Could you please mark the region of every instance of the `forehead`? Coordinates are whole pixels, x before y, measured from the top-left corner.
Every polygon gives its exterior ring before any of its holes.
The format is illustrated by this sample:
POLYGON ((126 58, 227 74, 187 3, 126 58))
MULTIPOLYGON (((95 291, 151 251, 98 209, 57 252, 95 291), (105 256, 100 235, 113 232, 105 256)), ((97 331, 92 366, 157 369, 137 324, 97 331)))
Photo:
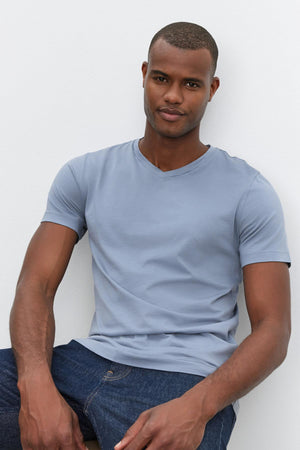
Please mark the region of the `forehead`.
POLYGON ((212 58, 208 49, 203 48, 195 50, 185 49, 178 48, 168 43, 162 39, 158 39, 151 48, 149 55, 149 70, 159 70, 167 74, 181 74, 185 77, 196 77, 209 75, 212 71, 212 58))

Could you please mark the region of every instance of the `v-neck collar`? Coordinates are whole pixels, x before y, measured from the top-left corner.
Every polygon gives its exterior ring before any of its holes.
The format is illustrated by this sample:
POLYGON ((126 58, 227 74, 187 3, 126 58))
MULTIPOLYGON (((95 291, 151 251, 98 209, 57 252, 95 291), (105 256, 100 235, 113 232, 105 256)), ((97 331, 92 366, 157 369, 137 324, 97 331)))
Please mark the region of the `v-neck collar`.
POLYGON ((147 168, 157 175, 161 177, 169 177, 182 175, 187 173, 193 170, 203 163, 208 160, 213 152, 214 147, 210 146, 206 152, 195 160, 179 168, 167 171, 163 171, 156 166, 147 159, 142 153, 139 148, 139 140, 141 139, 136 139, 133 143, 134 152, 138 160, 147 168))

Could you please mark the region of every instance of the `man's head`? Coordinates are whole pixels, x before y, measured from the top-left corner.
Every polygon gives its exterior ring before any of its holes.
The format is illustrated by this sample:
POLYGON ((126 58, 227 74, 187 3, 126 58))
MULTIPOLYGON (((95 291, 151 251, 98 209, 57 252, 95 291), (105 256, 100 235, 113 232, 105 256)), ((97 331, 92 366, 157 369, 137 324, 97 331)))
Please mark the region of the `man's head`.
POLYGON ((218 51, 215 42, 211 36, 204 28, 192 23, 179 22, 167 26, 160 30, 153 38, 150 45, 148 62, 144 62, 142 66, 144 93, 144 107, 147 119, 146 131, 170 138, 177 138, 193 134, 198 140, 200 123, 208 103, 212 98, 219 85, 219 79, 214 76, 217 60, 218 51))
POLYGON ((178 48, 189 50, 195 50, 203 48, 207 49, 210 52, 212 60, 212 75, 214 75, 216 69, 218 56, 218 48, 216 42, 207 30, 199 25, 188 22, 175 22, 164 27, 155 34, 150 44, 148 54, 148 59, 150 59, 152 47, 158 39, 162 39, 171 45, 178 48))

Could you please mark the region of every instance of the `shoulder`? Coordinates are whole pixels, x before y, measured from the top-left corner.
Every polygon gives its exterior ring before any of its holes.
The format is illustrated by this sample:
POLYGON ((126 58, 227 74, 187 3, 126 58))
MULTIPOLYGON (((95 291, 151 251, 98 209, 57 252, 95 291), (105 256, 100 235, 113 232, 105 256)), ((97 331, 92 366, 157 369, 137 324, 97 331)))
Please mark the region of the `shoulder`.
POLYGON ((51 192, 56 191, 75 192, 78 194, 84 199, 91 186, 94 186, 103 176, 113 172, 115 168, 126 165, 124 162, 124 157, 130 158, 133 153, 132 149, 135 141, 131 141, 108 147, 97 151, 84 154, 71 159, 64 164, 58 172, 51 187, 51 192))
POLYGON ((275 190, 269 181, 265 178, 263 174, 243 159, 235 156, 231 156, 228 152, 216 147, 214 148, 215 154, 214 165, 219 168, 218 172, 224 183, 226 182, 228 186, 233 187, 240 192, 241 196, 245 198, 251 192, 257 195, 264 192, 266 196, 276 196, 275 190))
POLYGON ((215 147, 214 150, 216 155, 215 159, 215 163, 218 167, 222 169, 225 177, 229 178, 230 177, 234 177, 243 179, 247 182, 251 181, 257 176, 259 172, 253 167, 244 160, 238 157, 230 155, 228 152, 219 148, 215 147))
POLYGON ((119 162, 131 153, 135 140, 134 140, 111 146, 92 152, 90 152, 74 158, 67 162, 66 164, 75 174, 82 173, 87 173, 91 175, 95 172, 99 173, 99 169, 100 170, 105 166, 119 162))
POLYGON ((225 197, 227 202, 231 200, 236 206, 241 199, 250 188, 256 178, 260 176, 260 172, 245 161, 245 160, 235 156, 231 156, 228 152, 217 147, 213 147, 210 169, 208 175, 211 182, 220 196, 225 197))
POLYGON ((253 210, 261 211, 272 208, 280 209, 280 202, 276 192, 269 181, 256 169, 249 164, 244 160, 236 156, 232 156, 227 152, 218 148, 214 148, 215 156, 213 160, 213 167, 215 170, 214 184, 219 188, 220 195, 230 198, 235 204, 238 212, 253 210))

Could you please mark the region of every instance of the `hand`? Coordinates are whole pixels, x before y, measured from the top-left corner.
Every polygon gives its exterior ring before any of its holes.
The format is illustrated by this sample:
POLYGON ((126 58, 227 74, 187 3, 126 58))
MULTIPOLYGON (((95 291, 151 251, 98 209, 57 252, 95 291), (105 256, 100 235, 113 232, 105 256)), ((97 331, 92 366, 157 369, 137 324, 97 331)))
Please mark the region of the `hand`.
POLYGON ((141 450, 147 447, 147 450, 157 450, 161 449, 165 450, 169 449, 176 450, 194 450, 198 448, 203 438, 204 433, 207 420, 199 419, 199 413, 188 398, 181 397, 158 406, 143 412, 134 424, 130 427, 120 443, 115 446, 115 450, 141 450))
POLYGON ((85 450, 86 448, 83 442, 83 437, 80 430, 78 418, 76 414, 66 402, 57 390, 54 384, 48 383, 42 386, 38 385, 34 390, 30 381, 27 385, 27 394, 21 395, 21 405, 19 417, 21 440, 23 450, 59 450, 63 449, 70 450, 85 450))

